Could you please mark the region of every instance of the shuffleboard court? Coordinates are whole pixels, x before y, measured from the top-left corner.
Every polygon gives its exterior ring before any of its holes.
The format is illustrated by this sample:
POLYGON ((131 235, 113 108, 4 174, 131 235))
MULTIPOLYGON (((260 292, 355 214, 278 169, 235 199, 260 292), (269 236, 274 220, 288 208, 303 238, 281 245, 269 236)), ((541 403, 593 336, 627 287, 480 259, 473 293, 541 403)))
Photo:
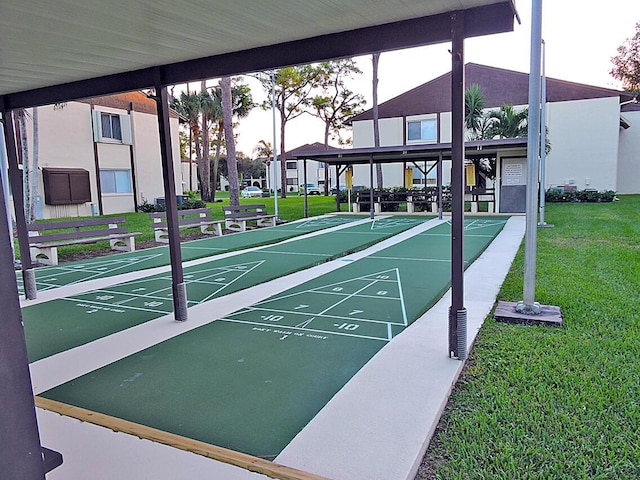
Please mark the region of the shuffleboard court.
MULTIPOLYGON (((86 281, 162 266, 169 264, 169 250, 167 245, 137 251, 113 254, 103 257, 66 263, 60 265, 36 268, 35 272, 37 289, 41 291, 86 281)), ((333 215, 329 215, 294 222, 274 227, 251 230, 245 232, 205 238, 181 243, 182 258, 184 262, 218 254, 274 243, 298 236, 362 219, 362 217, 333 215)), ((17 275, 19 292, 23 294, 22 275, 17 275)))
MULTIPOLYGON (((267 459, 273 459, 320 410, 377 352, 436 302, 449 285, 450 263, 450 224, 442 224, 385 249, 222 318, 151 347, 43 393, 44 398, 75 406, 267 459)), ((465 261, 470 263, 488 246, 506 223, 505 217, 466 221, 465 261)))
MULTIPOLYGON (((29 358, 31 362, 35 361, 168 314, 173 311, 171 273, 167 272, 89 292, 24 307, 22 311, 29 358)), ((307 268, 364 248, 429 220, 424 217, 387 217, 306 238, 290 241, 185 268, 184 277, 187 288, 188 307, 307 268)))

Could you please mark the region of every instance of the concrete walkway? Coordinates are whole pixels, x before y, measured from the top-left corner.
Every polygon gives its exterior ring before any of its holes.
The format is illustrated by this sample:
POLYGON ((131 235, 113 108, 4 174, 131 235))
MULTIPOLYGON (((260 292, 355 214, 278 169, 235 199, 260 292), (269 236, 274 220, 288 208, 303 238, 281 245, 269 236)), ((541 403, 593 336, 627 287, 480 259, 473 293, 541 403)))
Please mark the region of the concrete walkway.
MULTIPOLYGON (((330 478, 341 479, 398 479, 413 478, 463 363, 447 357, 447 313, 450 300, 448 293, 427 313, 379 352, 325 407, 296 437, 277 458, 276 462, 330 478)), ((251 479, 267 477, 193 454, 45 411, 38 410, 42 444, 65 455, 65 464, 49 474, 48 479, 192 479, 196 478, 251 479)), ((465 305, 468 310, 468 336, 470 347, 478 330, 493 305, 495 297, 524 235, 524 217, 513 217, 489 247, 465 274, 465 305)), ((97 345, 83 355, 76 351, 73 364, 80 364, 91 355, 99 360, 90 361, 72 370, 89 371, 119 355, 111 349, 117 344, 121 355, 132 349, 126 340, 141 336, 129 333, 126 337, 105 339, 105 344, 96 350, 97 345)), ((335 268, 354 257, 350 256, 261 286, 269 295, 335 268)), ((66 372, 53 381, 49 374, 71 359, 54 357, 49 362, 32 364, 35 392, 42 391, 71 374, 66 372)), ((232 294, 219 301, 220 311, 237 309, 232 294)), ((166 330, 179 330, 175 323, 163 322, 164 335, 172 334, 166 330)), ((190 322, 194 328, 198 322, 198 307, 194 307, 190 322)), ((158 331, 158 338, 146 337, 144 342, 155 343, 162 335, 158 331)), ((374 248, 385 248, 383 242, 374 248)), ((372 253, 364 250, 360 255, 372 253)))

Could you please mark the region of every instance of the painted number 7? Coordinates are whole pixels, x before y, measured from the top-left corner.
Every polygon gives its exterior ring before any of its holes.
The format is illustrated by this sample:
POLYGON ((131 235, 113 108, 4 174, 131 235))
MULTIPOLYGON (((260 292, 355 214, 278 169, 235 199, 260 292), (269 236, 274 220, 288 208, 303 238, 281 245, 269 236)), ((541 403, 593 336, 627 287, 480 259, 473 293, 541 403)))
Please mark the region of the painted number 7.
POLYGON ((354 310, 350 313, 348 314, 351 315, 356 315, 361 313, 365 313, 364 312, 363 310, 356 310, 358 309, 354 310))

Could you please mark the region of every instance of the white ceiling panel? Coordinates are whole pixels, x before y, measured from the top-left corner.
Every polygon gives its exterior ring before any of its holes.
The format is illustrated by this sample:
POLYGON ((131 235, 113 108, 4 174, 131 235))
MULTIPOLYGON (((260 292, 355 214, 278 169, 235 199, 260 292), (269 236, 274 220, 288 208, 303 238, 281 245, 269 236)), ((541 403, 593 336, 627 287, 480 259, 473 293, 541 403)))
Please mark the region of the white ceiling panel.
POLYGON ((0 4, 0 95, 8 94, 137 70, 293 41, 329 34, 438 14, 451 11, 502 3, 506 0, 236 0, 232 1, 206 0, 179 1, 156 0, 3 0, 0 4))

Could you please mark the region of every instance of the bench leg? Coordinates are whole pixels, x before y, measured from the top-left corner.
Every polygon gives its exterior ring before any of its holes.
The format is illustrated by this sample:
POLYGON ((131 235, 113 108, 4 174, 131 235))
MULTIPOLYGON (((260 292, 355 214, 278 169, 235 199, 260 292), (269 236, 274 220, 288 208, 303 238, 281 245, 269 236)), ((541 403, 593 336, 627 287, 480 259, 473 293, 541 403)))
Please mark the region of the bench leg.
POLYGON ((123 251, 135 251, 135 237, 131 236, 132 237, 128 237, 120 239, 116 239, 110 240, 110 245, 112 250, 123 251))
POLYGON ((168 236, 168 231, 167 229, 157 228, 158 229, 154 229, 155 242, 159 243, 169 243, 168 236))
POLYGON ((272 227, 276 225, 275 218, 274 216, 273 218, 261 219, 257 221, 257 226, 260 227, 272 227))
POLYGON ((228 230, 239 232, 244 232, 246 229, 246 221, 240 220, 225 220, 225 228, 228 230))
POLYGON ((407 201, 407 213, 414 213, 414 206, 413 202, 409 201, 407 201))
POLYGON ((33 262, 35 262, 46 265, 58 265, 58 256, 57 247, 35 247, 31 246, 30 251, 31 257, 33 262), (46 258, 39 257, 37 256, 42 255, 46 258))
POLYGON ((201 225, 200 228, 202 234, 212 235, 217 236, 222 236, 222 229, 220 223, 216 223, 212 225, 201 225))

